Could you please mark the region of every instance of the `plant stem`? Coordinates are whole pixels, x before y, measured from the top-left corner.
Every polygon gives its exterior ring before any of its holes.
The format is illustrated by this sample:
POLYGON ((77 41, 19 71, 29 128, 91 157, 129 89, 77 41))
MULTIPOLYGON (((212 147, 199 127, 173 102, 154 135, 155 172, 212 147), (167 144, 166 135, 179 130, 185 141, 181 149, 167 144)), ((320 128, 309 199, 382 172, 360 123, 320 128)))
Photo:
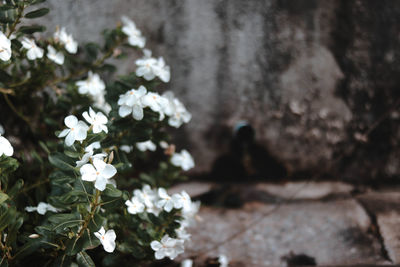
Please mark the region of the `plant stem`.
POLYGON ((8 35, 7 33, 7 37, 8 39, 15 30, 17 25, 19 24, 22 17, 23 12, 25 7, 25 5, 23 5, 18 7, 18 14, 16 19, 10 28, 8 35))

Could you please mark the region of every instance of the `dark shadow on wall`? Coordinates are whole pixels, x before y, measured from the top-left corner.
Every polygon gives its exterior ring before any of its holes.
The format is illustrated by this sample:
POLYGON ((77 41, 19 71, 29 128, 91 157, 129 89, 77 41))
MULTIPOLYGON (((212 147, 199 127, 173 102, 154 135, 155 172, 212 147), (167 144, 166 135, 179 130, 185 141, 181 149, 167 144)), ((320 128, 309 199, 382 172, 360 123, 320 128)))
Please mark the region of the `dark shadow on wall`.
POLYGON ((258 180, 279 180, 287 176, 287 171, 283 164, 273 157, 265 147, 256 142, 254 129, 248 123, 239 123, 235 128, 233 136, 230 137, 230 144, 229 151, 219 156, 213 164, 211 172, 207 176, 214 181, 227 182, 246 182, 258 180))

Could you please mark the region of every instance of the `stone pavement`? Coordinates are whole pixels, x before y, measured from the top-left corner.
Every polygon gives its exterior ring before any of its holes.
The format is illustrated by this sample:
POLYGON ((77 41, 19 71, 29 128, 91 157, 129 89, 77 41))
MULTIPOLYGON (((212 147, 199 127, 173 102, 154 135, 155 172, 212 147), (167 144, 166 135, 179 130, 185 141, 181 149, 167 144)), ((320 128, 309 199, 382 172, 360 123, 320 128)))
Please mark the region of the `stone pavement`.
POLYGON ((400 189, 374 191, 367 189, 362 193, 355 190, 351 185, 338 182, 293 182, 279 185, 262 183, 256 184, 226 185, 192 182, 172 188, 171 192, 180 191, 183 187, 190 194, 204 203, 199 213, 201 220, 189 231, 193 237, 186 247, 185 254, 178 259, 194 258, 196 266, 206 266, 206 262, 222 253, 229 258, 232 266, 287 266, 290 259, 299 259, 306 256, 315 261, 318 266, 372 266, 400 264, 400 189), (232 199, 234 194, 235 202, 225 200, 232 199))

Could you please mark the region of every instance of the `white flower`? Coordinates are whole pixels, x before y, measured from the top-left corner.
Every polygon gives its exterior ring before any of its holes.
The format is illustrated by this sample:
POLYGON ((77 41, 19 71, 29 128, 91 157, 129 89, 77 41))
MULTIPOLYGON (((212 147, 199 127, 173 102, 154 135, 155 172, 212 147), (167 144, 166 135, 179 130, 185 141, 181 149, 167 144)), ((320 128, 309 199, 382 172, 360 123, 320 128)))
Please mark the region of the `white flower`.
POLYGON ((12 51, 11 50, 11 41, 5 36, 3 32, 0 31, 0 59, 4 61, 10 60, 12 51))
POLYGON ((138 77, 142 77, 146 80, 148 81, 153 80, 156 76, 155 69, 156 71, 158 62, 155 58, 149 57, 145 55, 146 56, 142 58, 135 61, 135 63, 137 66, 136 74, 138 77))
POLYGON ((131 112, 134 119, 139 120, 143 119, 143 110, 142 97, 146 94, 147 90, 144 86, 140 86, 137 90, 133 89, 130 90, 124 94, 119 96, 118 105, 120 105, 119 112, 120 117, 125 117, 128 116, 131 112))
POLYGON ((156 192, 153 191, 149 185, 144 185, 142 189, 143 190, 135 189, 134 191, 134 195, 137 199, 143 203, 144 203, 147 208, 153 208, 154 206, 153 201, 156 200, 157 197, 156 192))
POLYGON ((128 43, 133 46, 138 46, 136 47, 143 48, 145 45, 145 39, 142 35, 140 30, 138 29, 137 28, 134 22, 128 18, 124 16, 123 15, 122 20, 122 21, 124 25, 122 28, 123 33, 125 33, 128 37, 128 43))
POLYGON ((93 106, 103 111, 108 115, 109 113, 112 109, 109 103, 107 103, 105 99, 105 94, 103 90, 102 92, 96 95, 93 95, 91 96, 93 101, 94 101, 93 106))
POLYGON ((6 156, 12 156, 14 152, 14 150, 10 142, 4 137, 0 135, 0 157, 4 154, 6 156))
POLYGON ((186 259, 182 261, 180 267, 192 267, 193 265, 193 260, 189 259, 186 259))
POLYGON ((112 230, 105 231, 104 227, 101 227, 99 231, 94 233, 94 234, 100 241, 105 251, 110 253, 114 251, 116 246, 115 239, 116 241, 116 236, 115 231, 111 229, 112 230))
POLYGON ((136 143, 137 148, 141 151, 143 152, 147 150, 154 151, 156 150, 156 146, 152 141, 148 140, 149 141, 140 142, 136 143))
POLYGON ((157 203, 156 206, 159 208, 163 208, 165 211, 170 212, 174 207, 175 206, 174 199, 169 196, 164 188, 159 188, 158 191, 158 195, 160 199, 157 203))
POLYGON ((21 43, 24 48, 28 50, 27 53, 27 58, 30 60, 34 60, 38 58, 42 58, 44 53, 44 50, 36 45, 35 41, 32 39, 31 39, 24 37, 21 43))
POLYGON ((53 46, 49 45, 47 47, 47 57, 52 61, 59 65, 63 65, 65 57, 63 53, 60 51, 56 51, 56 50, 53 46))
POLYGON ((98 190, 102 191, 106 188, 107 180, 114 176, 117 172, 116 168, 113 165, 105 163, 102 159, 94 158, 93 161, 93 165, 91 164, 87 164, 83 165, 80 169, 80 172, 82 176, 82 180, 87 181, 95 181, 95 186, 98 190))
POLYGON ((119 147, 120 150, 126 152, 126 153, 130 153, 133 149, 133 146, 123 145, 119 147))
POLYGON ((108 121, 107 117, 102 113, 101 112, 97 112, 97 114, 90 106, 89 111, 89 113, 85 111, 82 115, 86 120, 89 124, 93 126, 93 133, 97 134, 103 131, 106 133, 108 133, 108 129, 106 125, 108 121))
POLYGON ((184 219, 181 223, 181 225, 185 226, 189 226, 195 224, 196 220, 201 220, 201 218, 196 215, 198 212, 200 208, 200 201, 195 201, 197 202, 190 202, 190 205, 187 206, 182 209, 182 215, 184 219))
POLYGON ((96 149, 100 149, 101 147, 100 143, 101 142, 97 141, 89 145, 85 148, 85 152, 93 152, 95 148, 96 149))
POLYGON ((132 197, 131 200, 127 200, 125 203, 128 207, 128 213, 133 214, 135 214, 143 212, 145 208, 144 204, 136 197, 132 197))
POLYGON ((168 121, 168 124, 173 127, 178 128, 184 123, 188 123, 191 119, 191 114, 187 111, 185 107, 178 99, 174 97, 174 94, 170 91, 168 91, 163 94, 164 98, 168 99, 169 103, 169 105, 165 105, 164 113, 170 117, 168 121))
POLYGON ((167 235, 166 235, 160 240, 162 241, 152 241, 150 245, 151 247, 155 252, 155 258, 158 259, 163 259, 164 257, 168 257, 172 260, 178 255, 184 252, 183 240, 177 239, 172 238, 167 235))
POLYGON ((78 120, 75 116, 71 115, 68 115, 64 120, 65 125, 70 129, 65 129, 57 136, 61 138, 66 136, 65 143, 68 146, 72 146, 73 143, 77 140, 77 141, 81 141, 85 140, 87 136, 87 132, 89 128, 83 121, 78 121, 78 120))
POLYGON ((180 192, 182 193, 177 193, 172 196, 175 205, 173 206, 177 209, 184 208, 182 209, 187 210, 191 208, 191 197, 184 191, 180 192))
POLYGON ((99 75, 97 74, 93 74, 90 70, 88 73, 88 78, 85 80, 77 81, 76 84, 78 87, 78 92, 81 94, 89 94, 93 96, 100 95, 105 88, 105 83, 101 80, 99 75))
POLYGON ((154 112, 158 112, 160 115, 160 120, 163 120, 165 116, 164 114, 164 110, 165 110, 167 105, 169 105, 169 100, 164 97, 160 96, 158 93, 148 92, 144 97, 143 95, 142 101, 143 105, 147 107, 150 107, 154 112))
POLYGON ((229 261, 227 257, 225 255, 221 254, 220 256, 219 254, 218 261, 219 265, 220 263, 220 267, 227 267, 229 263, 229 261))
POLYGON ((104 153, 97 154, 93 155, 93 151, 89 151, 83 155, 81 160, 77 161, 76 162, 76 167, 81 167, 85 164, 89 162, 90 159, 98 159, 103 160, 107 155, 104 153))
POLYGON ((183 150, 179 153, 174 153, 174 154, 171 159, 171 163, 174 165, 178 167, 180 167, 185 171, 187 171, 195 166, 194 163, 193 159, 187 150, 183 150))
POLYGON ((152 57, 151 56, 151 51, 146 49, 144 51, 144 57, 135 61, 135 63, 137 66, 136 74, 138 77, 142 77, 148 81, 153 80, 156 76, 160 78, 163 82, 169 82, 170 78, 170 67, 166 65, 164 60, 161 56, 158 60, 152 57))
POLYGON ((24 209, 28 212, 38 211, 37 212, 42 215, 43 215, 48 211, 50 211, 56 213, 60 211, 60 210, 56 208, 50 204, 42 202, 40 202, 37 207, 35 207, 29 206, 24 209))
POLYGON ((63 45, 64 43, 65 48, 69 53, 74 54, 77 52, 78 47, 78 43, 73 39, 72 35, 67 33, 64 27, 62 27, 61 30, 59 28, 54 34, 54 36, 55 40, 61 42, 63 45))
POLYGON ((157 59, 157 63, 154 67, 154 71, 155 75, 159 77, 161 81, 165 82, 166 83, 170 81, 170 67, 166 65, 164 60, 163 57, 159 57, 158 61, 157 59))
POLYGON ((178 238, 182 240, 190 240, 191 235, 185 230, 185 226, 183 225, 181 225, 180 228, 176 229, 175 232, 176 233, 178 238))

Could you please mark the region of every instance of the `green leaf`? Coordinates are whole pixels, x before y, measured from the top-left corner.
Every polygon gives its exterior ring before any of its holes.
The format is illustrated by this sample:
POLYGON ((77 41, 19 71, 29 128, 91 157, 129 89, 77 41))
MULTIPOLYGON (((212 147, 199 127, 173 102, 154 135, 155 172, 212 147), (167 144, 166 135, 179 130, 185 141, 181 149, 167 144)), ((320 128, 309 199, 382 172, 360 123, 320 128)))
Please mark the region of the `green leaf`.
POLYGON ((49 13, 50 10, 47 8, 40 8, 40 9, 33 11, 30 12, 24 15, 26 16, 23 17, 31 19, 41 17, 49 13))
POLYGON ((17 15, 17 10, 15 9, 3 9, 1 10, 0 11, 0 22, 5 23, 10 23, 14 22, 17 15))
POLYGON ((73 171, 76 169, 70 164, 73 164, 73 162, 70 158, 63 154, 58 152, 57 152, 50 154, 48 157, 50 163, 54 166, 62 170, 73 171))
POLYGON ((47 0, 33 0, 33 2, 32 0, 30 4, 33 5, 45 2, 47 0))
POLYGON ((10 198, 14 198, 15 195, 20 191, 24 184, 24 181, 22 179, 18 179, 20 180, 17 180, 15 184, 13 186, 8 192, 8 194, 10 198))
POLYGON ((79 252, 76 257, 77 262, 79 267, 95 267, 95 265, 93 261, 89 255, 86 252, 82 251, 84 252, 79 252))
POLYGON ((8 195, 2 192, 0 192, 0 204, 7 200, 9 198, 8 195))
POLYGON ((26 34, 32 34, 36 32, 43 32, 47 29, 46 28, 45 26, 37 25, 34 25, 30 26, 23 26, 19 28, 19 31, 26 34))
POLYGON ((49 217, 48 220, 53 223, 52 228, 52 230, 58 232, 58 233, 66 231, 65 230, 65 228, 77 227, 85 220, 80 219, 80 218, 79 214, 74 213, 76 214, 56 214, 49 217))
POLYGON ((112 185, 107 183, 106 188, 103 192, 103 194, 110 197, 117 198, 122 196, 122 191, 119 190, 112 185))

